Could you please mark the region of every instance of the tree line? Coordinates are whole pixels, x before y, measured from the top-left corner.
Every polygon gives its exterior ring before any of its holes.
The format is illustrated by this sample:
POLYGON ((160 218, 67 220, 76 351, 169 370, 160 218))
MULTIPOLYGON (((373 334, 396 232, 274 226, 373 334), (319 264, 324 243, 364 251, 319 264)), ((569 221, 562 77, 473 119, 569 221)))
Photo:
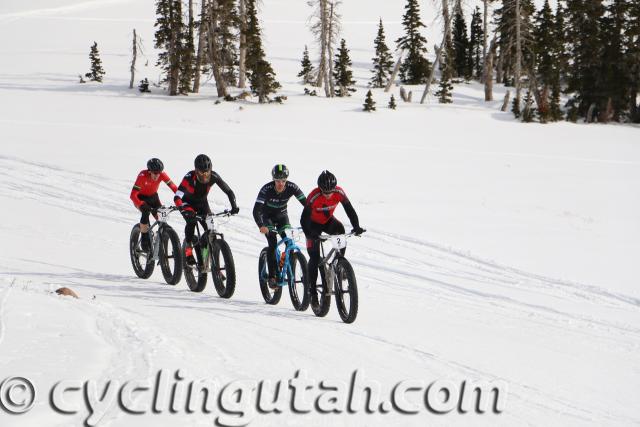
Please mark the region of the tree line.
MULTIPOLYGON (((638 94, 640 87, 640 2, 623 0, 559 0, 554 10, 547 0, 538 11, 532 0, 483 0, 483 8, 477 7, 466 17, 461 0, 436 0, 444 30, 441 41, 433 47, 434 63, 427 58, 429 51, 418 0, 406 0, 402 21, 403 33, 395 42, 395 54, 389 46, 381 18, 373 42, 371 88, 389 88, 396 81, 408 85, 426 84, 422 100, 429 94, 437 72, 440 84, 434 94, 441 103, 452 102, 453 83, 475 80, 485 84, 485 101, 493 101, 493 82, 510 87, 503 103, 504 110, 509 104, 514 115, 521 120, 546 122, 562 120, 594 122, 640 122, 638 94), (511 89, 515 93, 510 103, 511 89)), ((201 0, 196 12, 193 0, 156 0, 155 47, 160 51, 157 64, 163 71, 162 83, 166 84, 170 95, 198 93, 203 75, 212 74, 219 97, 229 98, 229 87, 248 88, 262 102, 269 102, 280 86, 263 47, 257 0, 201 0)), ((299 76, 304 84, 312 85, 329 97, 348 96, 356 90, 347 40, 339 37, 341 30, 340 0, 306 0, 311 9, 310 29, 319 53, 318 61, 312 61, 305 45, 299 76)), ((305 89, 306 94, 317 95, 318 91, 305 89)))

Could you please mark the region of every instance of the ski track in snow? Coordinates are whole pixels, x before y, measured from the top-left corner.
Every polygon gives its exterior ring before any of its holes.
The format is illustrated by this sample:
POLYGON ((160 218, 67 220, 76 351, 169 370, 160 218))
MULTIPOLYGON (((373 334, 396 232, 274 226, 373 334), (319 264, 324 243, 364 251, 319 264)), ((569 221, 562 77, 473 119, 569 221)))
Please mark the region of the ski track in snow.
MULTIPOLYGON (((411 299, 445 301, 453 306, 471 310, 484 310, 495 317, 517 317, 586 335, 588 339, 613 340, 625 348, 640 340, 640 330, 618 319, 620 312, 638 316, 640 300, 598 287, 549 278, 505 266, 430 242, 407 236, 370 229, 363 240, 352 241, 348 256, 356 268, 362 292, 395 294, 411 299), (581 304, 603 307, 610 313, 599 317, 585 314, 581 304)), ((5 184, 0 190, 0 196, 29 198, 50 206, 109 221, 130 224, 135 221, 129 201, 122 194, 128 194, 130 182, 103 176, 78 172, 8 156, 0 156, 0 177, 5 184)), ((216 344, 189 337, 169 337, 129 307, 94 301, 83 306, 84 311, 95 313, 97 333, 114 349, 112 362, 104 373, 104 378, 124 380, 152 374, 154 357, 161 348, 168 348, 170 340, 179 339, 206 349, 215 363, 232 369, 237 374, 243 373, 243 366, 216 344)), ((153 299, 157 306, 164 307, 164 298, 171 298, 173 309, 178 301, 184 300, 188 307, 213 319, 229 319, 238 324, 262 326, 262 317, 247 316, 247 311, 260 316, 285 316, 293 321, 324 322, 320 327, 332 329, 342 339, 355 339, 363 344, 363 350, 383 346, 390 351, 406 353, 429 371, 449 372, 453 369, 470 377, 501 379, 495 375, 421 349, 385 338, 338 327, 324 319, 301 317, 294 312, 276 311, 273 307, 237 300, 223 301, 207 295, 180 295, 170 287, 146 288, 117 286, 120 292, 131 290, 132 298, 153 299)), ((586 408, 542 390, 506 378, 510 385, 509 396, 547 412, 551 411, 579 420, 608 419, 616 421, 636 421, 613 416, 596 408, 586 408)), ((51 265, 64 273, 29 273, 18 271, 7 271, 0 274, 13 276, 20 275, 40 277, 44 283, 88 286, 108 296, 110 283, 133 284, 146 282, 133 277, 95 273, 71 267, 51 265), (87 278, 106 285, 86 285, 87 278)), ((256 234, 252 216, 244 214, 233 218, 225 226, 235 240, 232 249, 236 256, 257 259, 256 243, 263 245, 263 237, 256 234)), ((299 329, 271 328, 270 332, 291 337, 291 353, 296 354, 295 342, 299 329)), ((4 335, 3 308, 8 295, 8 289, 0 301, 0 344, 4 335)), ((176 360, 185 359, 179 345, 170 345, 176 360)), ((263 336, 255 338, 266 346, 275 345, 263 336)), ((324 352, 304 356, 313 359, 321 359, 324 352)), ((108 415, 107 423, 114 422, 120 415, 108 415)), ((30 260, 18 260, 43 265, 47 263, 30 260)), ((328 342, 319 348, 331 348, 328 342)))
POLYGON ((132 0, 91 0, 69 5, 52 8, 31 9, 24 11, 13 12, 2 14, 0 14, 0 22, 10 22, 21 18, 25 18, 56 15, 92 9, 99 8, 113 4, 130 2, 132 0))
POLYGON ((0 296, 0 346, 1 346, 5 336, 6 330, 5 312, 6 302, 10 293, 12 285, 8 285, 5 289, 1 298, 0 296))

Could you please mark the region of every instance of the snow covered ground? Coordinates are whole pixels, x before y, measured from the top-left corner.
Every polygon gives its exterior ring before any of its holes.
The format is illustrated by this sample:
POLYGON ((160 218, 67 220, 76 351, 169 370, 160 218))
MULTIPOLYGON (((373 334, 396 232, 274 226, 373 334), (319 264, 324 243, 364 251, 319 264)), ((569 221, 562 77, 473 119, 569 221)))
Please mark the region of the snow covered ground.
MULTIPOLYGON (((356 369, 388 390, 401 380, 505 381, 509 393, 503 413, 435 415, 423 409, 416 415, 378 414, 253 414, 250 425, 379 425, 470 424, 627 425, 640 423, 636 394, 640 391, 640 295, 636 254, 640 253, 640 196, 634 185, 640 177, 640 127, 616 125, 521 124, 499 110, 500 101, 484 104, 479 84, 456 85, 453 105, 400 104, 397 111, 387 110, 388 95, 374 90, 379 110, 372 114, 361 113, 378 16, 384 18, 389 42, 399 36, 403 2, 354 0, 343 6, 344 34, 351 51, 359 91, 350 99, 330 100, 303 96, 296 77, 304 44, 313 44, 305 25, 309 10, 303 1, 269 0, 262 5, 267 49, 288 100, 284 105, 260 106, 251 102, 215 104, 210 82, 200 95, 171 99, 155 87, 147 96, 128 89, 131 31, 134 26, 143 37, 149 67, 139 66, 139 78, 157 79, 153 41, 154 1, 99 0, 7 1, 0 3, 0 237, 0 381, 9 376, 28 377, 39 391, 33 409, 25 415, 9 415, 0 407, 0 425, 78 425, 90 414, 79 405, 77 414, 61 415, 50 408, 48 391, 61 380, 125 381, 155 377, 159 369, 187 371, 187 377, 228 381, 290 378, 301 368, 312 378, 346 382, 356 369), (294 311, 286 297, 276 308, 263 304, 256 278, 257 255, 264 244, 250 214, 259 187, 267 181, 272 164, 284 161, 292 171, 291 179, 309 192, 322 168, 332 170, 349 195, 368 234, 350 242, 349 254, 360 285, 360 310, 356 324, 342 325, 334 307, 326 319, 294 311), (133 179, 149 157, 160 156, 173 180, 179 180, 199 152, 209 153, 216 169, 235 191, 242 212, 226 224, 225 234, 233 250, 238 271, 238 287, 232 300, 219 299, 210 285, 203 294, 190 293, 184 283, 167 287, 158 271, 148 281, 137 279, 131 269, 127 247, 130 228, 138 217, 128 198, 133 179), (77 75, 88 70, 88 50, 94 40, 98 42, 107 74, 104 84, 77 84, 77 75), (75 289, 82 297, 77 301, 49 294, 62 285, 75 289)), ((212 425, 216 414, 125 414, 113 405, 98 425, 212 425)), ((431 44, 438 34, 433 4, 422 1, 431 44)), ((217 189, 211 197, 221 210, 227 199, 217 189)), ((183 221, 176 215, 170 222, 182 234, 183 221)), ((300 206, 291 203, 291 219, 299 217, 300 206)), ((81 405, 80 394, 69 393, 69 402, 81 405)), ((170 191, 162 187, 161 198, 169 204, 170 191)), ((408 394, 419 404, 420 394, 408 394)), ((497 87, 498 101, 505 89, 497 87)))

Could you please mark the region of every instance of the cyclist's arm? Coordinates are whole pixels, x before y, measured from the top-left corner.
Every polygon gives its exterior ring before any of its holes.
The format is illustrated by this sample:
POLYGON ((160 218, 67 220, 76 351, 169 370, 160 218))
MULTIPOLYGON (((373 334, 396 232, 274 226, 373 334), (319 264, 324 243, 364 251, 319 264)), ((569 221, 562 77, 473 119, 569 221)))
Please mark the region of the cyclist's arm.
POLYGON ((217 184, 220 188, 227 196, 232 208, 237 208, 236 200, 234 192, 230 188, 222 178, 216 173, 212 171, 212 184, 217 184))
POLYGON ((311 206, 310 204, 306 204, 301 215, 300 222, 302 228, 305 234, 308 234, 311 215, 311 206))
POLYGON ((299 202, 300 202, 303 207, 306 205, 306 198, 304 194, 300 188, 296 185, 294 184, 295 186, 294 195, 299 202))
POLYGON ((194 189, 189 180, 190 176, 189 172, 183 179, 175 194, 174 199, 175 205, 180 208, 185 204, 184 198, 194 194, 194 189))
POLYGON ((171 189, 174 194, 178 191, 178 188, 177 187, 165 172, 163 171, 160 178, 161 178, 164 183, 171 189))
POLYGON ((144 178, 143 174, 141 173, 140 173, 137 178, 133 186, 130 196, 130 198, 136 208, 139 208, 143 203, 138 197, 139 192, 141 188, 144 178))
POLYGON ((253 210, 253 216, 254 220, 259 228, 264 225, 262 214, 265 202, 266 190, 265 185, 260 191, 255 202, 253 210))
POLYGON ((357 214, 351 203, 344 192, 342 191, 339 193, 342 195, 341 202, 343 206, 353 228, 359 228, 359 219, 357 214))

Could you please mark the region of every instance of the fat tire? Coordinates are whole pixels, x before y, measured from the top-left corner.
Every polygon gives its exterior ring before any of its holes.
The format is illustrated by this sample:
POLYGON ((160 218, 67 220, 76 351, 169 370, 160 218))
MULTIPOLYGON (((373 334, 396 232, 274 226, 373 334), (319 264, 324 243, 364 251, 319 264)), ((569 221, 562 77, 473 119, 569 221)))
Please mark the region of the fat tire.
POLYGON ((139 246, 138 244, 141 232, 139 224, 137 224, 131 229, 129 246, 130 250, 130 257, 133 269, 135 273, 139 278, 148 279, 153 273, 155 266, 153 261, 148 254, 144 257, 145 261, 145 266, 140 261, 140 256, 143 252, 138 250, 139 246))
MULTIPOLYGON (((183 270, 186 281, 189 288, 192 292, 201 292, 205 289, 207 281, 207 272, 199 272, 199 267, 197 264, 193 266, 187 265, 186 257, 183 256, 183 270)), ((182 252, 183 254, 188 242, 185 241, 182 246, 182 252)))
POLYGON ((307 261, 303 254, 298 251, 293 251, 290 263, 290 268, 287 274, 289 292, 292 304, 297 311, 305 311, 309 306, 309 301, 310 297, 309 292, 309 287, 307 277, 307 261), (301 278, 296 278, 296 267, 299 266, 302 273, 301 278), (299 289, 296 283, 298 279, 302 282, 302 289, 299 289))
POLYGON ((320 317, 325 317, 328 313, 330 309, 331 297, 327 290, 327 283, 324 276, 324 269, 319 268, 319 276, 322 284, 313 286, 312 284, 309 285, 310 295, 310 304, 315 316, 320 317))
POLYGON ((336 274, 337 278, 335 286, 335 293, 336 305, 340 316, 343 322, 349 324, 354 322, 357 316, 358 310, 358 294, 357 283, 354 271, 347 259, 342 258, 338 260, 336 267, 336 274), (348 283, 348 290, 343 292, 343 289, 341 277, 348 283), (346 304, 343 298, 344 294, 348 294, 349 298, 348 304, 346 304))
POLYGON ((277 305, 281 299, 282 293, 282 288, 280 285, 273 291, 268 285, 268 274, 267 255, 269 248, 265 246, 260 253, 258 267, 258 276, 260 288, 264 301, 268 304, 273 305, 277 305))
POLYGON ((159 256, 161 269, 166 283, 170 285, 175 285, 181 281, 183 270, 183 261, 182 256, 183 252, 178 235, 173 228, 165 225, 162 230, 161 236, 159 256), (174 261, 174 271, 172 272, 169 264, 170 261, 167 255, 168 244, 171 244, 171 251, 174 261))
POLYGON ((217 266, 217 271, 212 270, 212 276, 214 285, 219 296, 226 299, 230 298, 234 294, 236 282, 235 264, 231 250, 227 242, 223 239, 215 239, 212 243, 211 253, 212 261, 212 266, 217 266), (224 275, 225 279, 223 280, 220 274, 222 271, 219 267, 221 258, 224 262, 224 275))

